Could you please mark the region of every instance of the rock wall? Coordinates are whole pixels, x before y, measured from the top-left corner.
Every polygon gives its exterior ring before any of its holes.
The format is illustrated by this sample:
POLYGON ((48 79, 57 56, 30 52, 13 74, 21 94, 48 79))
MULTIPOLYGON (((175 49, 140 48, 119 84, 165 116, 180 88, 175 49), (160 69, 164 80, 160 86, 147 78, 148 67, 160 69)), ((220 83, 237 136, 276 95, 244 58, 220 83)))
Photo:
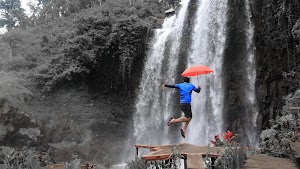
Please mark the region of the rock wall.
POLYGON ((12 147, 21 148, 24 146, 32 147, 36 147, 40 142, 41 138, 41 131, 38 126, 32 118, 31 120, 31 116, 22 111, 20 111, 9 103, 6 99, 0 99, 0 144, 3 145, 8 145, 12 147))
POLYGON ((246 1, 245 0, 241 1, 228 1, 228 12, 227 33, 227 37, 225 46, 224 57, 224 61, 222 67, 222 72, 224 91, 224 109, 223 111, 224 127, 226 131, 228 129, 236 133, 239 133, 239 138, 243 139, 243 141, 247 143, 250 141, 245 138, 249 138, 247 135, 247 130, 254 127, 251 122, 251 115, 253 112, 249 103, 247 99, 247 93, 249 89, 249 83, 246 72, 247 72, 248 55, 247 50, 247 28, 248 24, 246 5, 246 1))
POLYGON ((246 38, 247 16, 245 6, 246 0, 238 1, 228 1, 229 7, 227 29, 227 37, 224 57, 223 72, 225 92, 224 99, 224 116, 225 128, 236 132, 242 134, 241 138, 247 138, 246 133, 247 128, 260 129, 267 127, 269 119, 274 118, 283 105, 282 98, 290 93, 294 92, 299 88, 300 72, 300 49, 299 45, 300 21, 300 1, 270 0, 249 0, 250 6, 251 20, 254 25, 254 36, 253 40, 256 66, 256 80, 255 85, 258 108, 259 115, 257 119, 257 128, 251 121, 251 115, 255 112, 245 97, 248 89, 247 82, 247 78, 245 74, 245 69, 247 62, 246 38))
POLYGON ((256 86, 257 98, 260 115, 259 119, 262 120, 262 128, 265 128, 268 124, 268 119, 275 117, 276 113, 280 110, 282 106, 281 101, 282 97, 294 91, 299 88, 300 72, 300 50, 299 45, 300 11, 300 1, 272 0, 251 0, 252 20, 255 26, 255 37, 254 35, 257 76, 256 86))

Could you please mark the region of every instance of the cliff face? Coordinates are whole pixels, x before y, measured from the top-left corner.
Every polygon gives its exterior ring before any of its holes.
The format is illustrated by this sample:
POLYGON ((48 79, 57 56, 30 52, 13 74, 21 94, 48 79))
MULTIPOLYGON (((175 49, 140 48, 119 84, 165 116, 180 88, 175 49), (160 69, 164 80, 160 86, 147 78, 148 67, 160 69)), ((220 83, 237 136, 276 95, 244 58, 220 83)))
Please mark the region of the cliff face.
MULTIPOLYGON (((128 133, 133 133, 132 114, 134 110, 135 91, 138 87, 141 76, 144 60, 152 33, 151 28, 159 26, 162 20, 146 9, 131 9, 121 22, 115 21, 122 11, 120 7, 120 12, 116 12, 116 16, 109 15, 108 11, 103 10, 103 17, 93 15, 99 13, 98 8, 86 17, 79 19, 77 23, 70 24, 74 29, 59 33, 60 28, 67 29, 63 26, 58 27, 50 37, 45 31, 45 36, 31 36, 31 39, 38 39, 36 48, 41 57, 49 58, 49 67, 38 69, 30 73, 34 74, 33 79, 45 86, 52 86, 53 91, 44 95, 36 95, 30 100, 31 118, 5 101, 0 101, 1 116, 0 131, 0 144, 16 147, 29 146, 50 149, 55 161, 65 161, 71 159, 72 153, 79 154, 81 159, 93 159, 100 162, 105 161, 112 157, 116 159, 120 158, 120 149, 128 143, 124 140, 128 133)), ((268 119, 272 118, 281 107, 281 98, 294 91, 300 86, 300 1, 272 0, 252 0, 250 5, 252 14, 251 19, 255 28, 254 40, 257 78, 256 87, 257 101, 260 114, 258 120, 263 122, 257 128, 263 128, 267 126, 268 119)), ((245 99, 246 79, 244 72, 247 61, 246 39, 247 17, 245 11, 245 1, 229 0, 229 8, 228 33, 224 58, 223 72, 225 92, 224 100, 225 122, 225 127, 244 134, 249 122, 250 106, 245 99)), ((181 47, 180 55, 187 56, 185 48, 189 46, 191 34, 189 24, 194 18, 189 18, 185 27, 184 42, 181 47)), ((189 17, 194 15, 196 5, 190 5, 189 10, 189 17)), ((182 72, 186 64, 182 59, 178 74, 182 72)), ((163 10, 157 12, 162 16, 163 10)), ((191 1, 195 4, 199 1, 191 1)))
POLYGON ((246 111, 247 103, 245 99, 246 93, 247 77, 245 76, 247 60, 246 41, 247 37, 246 34, 247 18, 246 14, 245 1, 228 1, 228 12, 227 35, 226 44, 224 54, 224 60, 222 72, 223 77, 224 91, 224 115, 223 117, 225 126, 224 127, 238 133, 242 134, 245 139, 247 137, 242 133, 246 133, 247 126, 247 121, 250 118, 244 118, 250 113, 246 111))
POLYGON ((299 87, 300 73, 300 53, 299 42, 300 14, 300 1, 289 1, 281 0, 269 1, 253 0, 251 4, 252 14, 252 20, 255 26, 255 34, 254 38, 257 74, 256 89, 258 103, 260 115, 259 120, 262 120, 262 128, 265 128, 268 124, 268 119, 275 117, 277 111, 282 107, 281 102, 282 97, 287 95, 287 94, 295 91, 299 87))
MULTIPOLYGON (((22 98, 19 105, 15 106, 12 101, 5 98, 13 94, 7 89, 17 82, 11 80, 7 83, 0 84, 0 88, 6 91, 0 94, 0 141, 1 145, 18 148, 27 147, 36 147, 38 152, 50 153, 54 162, 63 162, 72 159, 72 154, 76 154, 83 160, 93 160, 103 164, 115 163, 120 160, 122 153, 119 151, 128 146, 126 140, 128 133, 132 133, 132 112, 134 112, 134 93, 139 84, 144 60, 152 33, 151 29, 160 26, 164 15, 162 5, 156 1, 147 3, 143 6, 109 6, 105 5, 89 9, 69 18, 60 18, 56 20, 30 29, 26 31, 19 31, 15 30, 6 34, 3 39, 13 40, 21 50, 12 49, 17 54, 12 59, 19 57, 26 61, 34 62, 33 66, 29 67, 22 62, 11 61, 6 63, 18 63, 10 65, 2 62, 4 71, 0 76, 12 79, 7 72, 11 72, 24 81, 16 83, 21 87, 16 89, 23 91, 27 87, 32 91, 30 97, 22 98), (11 65, 17 65, 18 69, 14 69, 11 65)), ((5 48, 3 44, 8 43, 1 40, 0 47, 5 48)))
POLYGON ((225 128, 240 133, 242 138, 248 138, 252 135, 247 136, 247 129, 251 128, 260 130, 268 125, 268 120, 275 117, 277 112, 282 108, 282 97, 294 91, 299 88, 300 68, 299 28, 300 22, 300 1, 288 1, 282 0, 272 1, 250 0, 250 14, 247 13, 246 5, 247 1, 228 1, 228 11, 227 36, 224 57, 223 69, 224 99, 224 116, 225 128), (246 97, 248 88, 246 70, 249 51, 246 49, 247 43, 247 30, 248 25, 247 20, 248 15, 254 27, 253 47, 255 56, 256 68, 256 80, 255 85, 257 105, 257 109, 250 104, 246 97), (256 128, 252 121, 252 115, 255 111, 259 112, 256 128))

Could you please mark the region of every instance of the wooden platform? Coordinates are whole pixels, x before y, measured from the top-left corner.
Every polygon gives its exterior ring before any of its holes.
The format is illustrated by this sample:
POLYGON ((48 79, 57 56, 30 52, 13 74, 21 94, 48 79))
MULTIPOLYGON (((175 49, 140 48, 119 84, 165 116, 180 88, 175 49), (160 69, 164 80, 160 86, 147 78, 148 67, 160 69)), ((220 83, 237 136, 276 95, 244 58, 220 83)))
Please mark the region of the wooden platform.
POLYGON ((257 155, 250 156, 250 157, 246 162, 244 168, 245 169, 297 169, 296 165, 291 159, 287 158, 283 158, 273 157, 267 155, 259 154, 255 154, 257 155))
POLYGON ((295 141, 290 143, 290 148, 291 146, 293 160, 295 163, 298 169, 299 167, 300 169, 300 141, 298 140, 295 141))
POLYGON ((136 150, 136 154, 138 157, 139 153, 139 148, 145 148, 150 150, 151 151, 147 154, 142 156, 141 158, 147 160, 145 161, 166 160, 170 159, 174 149, 175 147, 175 151, 182 155, 183 159, 185 159, 186 164, 185 168, 190 169, 204 169, 204 165, 203 156, 207 154, 211 156, 219 156, 223 148, 219 147, 198 146, 187 143, 181 143, 177 145, 155 145, 157 146, 149 145, 135 145, 136 150))

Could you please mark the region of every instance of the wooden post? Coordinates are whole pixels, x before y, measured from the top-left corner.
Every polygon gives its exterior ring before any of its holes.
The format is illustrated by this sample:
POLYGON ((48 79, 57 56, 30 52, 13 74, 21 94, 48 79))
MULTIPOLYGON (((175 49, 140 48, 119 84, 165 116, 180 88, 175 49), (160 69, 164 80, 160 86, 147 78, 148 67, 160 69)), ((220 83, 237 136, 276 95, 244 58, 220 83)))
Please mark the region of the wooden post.
POLYGON ((184 160, 184 169, 187 169, 187 155, 182 155, 182 159, 184 160))
POLYGON ((135 150, 136 152, 135 156, 137 159, 138 155, 138 147, 134 147, 137 149, 135 150))
POLYGON ((184 169, 187 169, 187 158, 184 158, 184 169))

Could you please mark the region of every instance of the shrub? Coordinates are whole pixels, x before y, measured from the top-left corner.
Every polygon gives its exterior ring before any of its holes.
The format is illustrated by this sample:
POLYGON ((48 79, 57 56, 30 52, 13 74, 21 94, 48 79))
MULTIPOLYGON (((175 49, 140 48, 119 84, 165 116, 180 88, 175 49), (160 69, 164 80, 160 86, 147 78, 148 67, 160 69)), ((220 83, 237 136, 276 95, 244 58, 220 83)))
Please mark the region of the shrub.
POLYGON ((218 169, 242 169, 247 158, 247 155, 244 147, 242 146, 238 146, 240 145, 235 142, 234 141, 232 146, 232 143, 227 142, 223 145, 224 151, 222 151, 222 155, 214 159, 208 155, 205 156, 205 160, 206 166, 207 169, 213 169, 211 168, 218 169))
POLYGON ((295 140, 295 131, 297 126, 298 114, 293 113, 290 109, 290 107, 296 106, 300 105, 300 89, 293 94, 288 95, 284 100, 285 100, 285 105, 280 112, 276 117, 277 118, 269 120, 270 126, 270 128, 262 131, 260 138, 261 140, 262 151, 269 154, 273 156, 282 157, 290 156, 291 154, 290 149, 290 145, 289 145, 291 141, 295 140))
POLYGON ((149 164, 144 160, 141 158, 139 157, 131 161, 127 162, 126 169, 145 169, 149 167, 151 165, 149 164))
POLYGON ((15 107, 22 107, 24 108, 27 99, 32 96, 32 92, 27 88, 25 87, 26 81, 18 76, 16 73, 9 73, 2 71, 0 73, 1 80, 0 83, 0 99, 5 99, 15 107))
POLYGON ((3 163, 3 168, 6 169, 28 169, 26 168, 33 169, 41 169, 41 167, 38 161, 35 157, 35 154, 33 150, 25 150, 20 152, 12 148, 8 147, 2 147, 4 146, 0 147, 0 159, 3 163))

